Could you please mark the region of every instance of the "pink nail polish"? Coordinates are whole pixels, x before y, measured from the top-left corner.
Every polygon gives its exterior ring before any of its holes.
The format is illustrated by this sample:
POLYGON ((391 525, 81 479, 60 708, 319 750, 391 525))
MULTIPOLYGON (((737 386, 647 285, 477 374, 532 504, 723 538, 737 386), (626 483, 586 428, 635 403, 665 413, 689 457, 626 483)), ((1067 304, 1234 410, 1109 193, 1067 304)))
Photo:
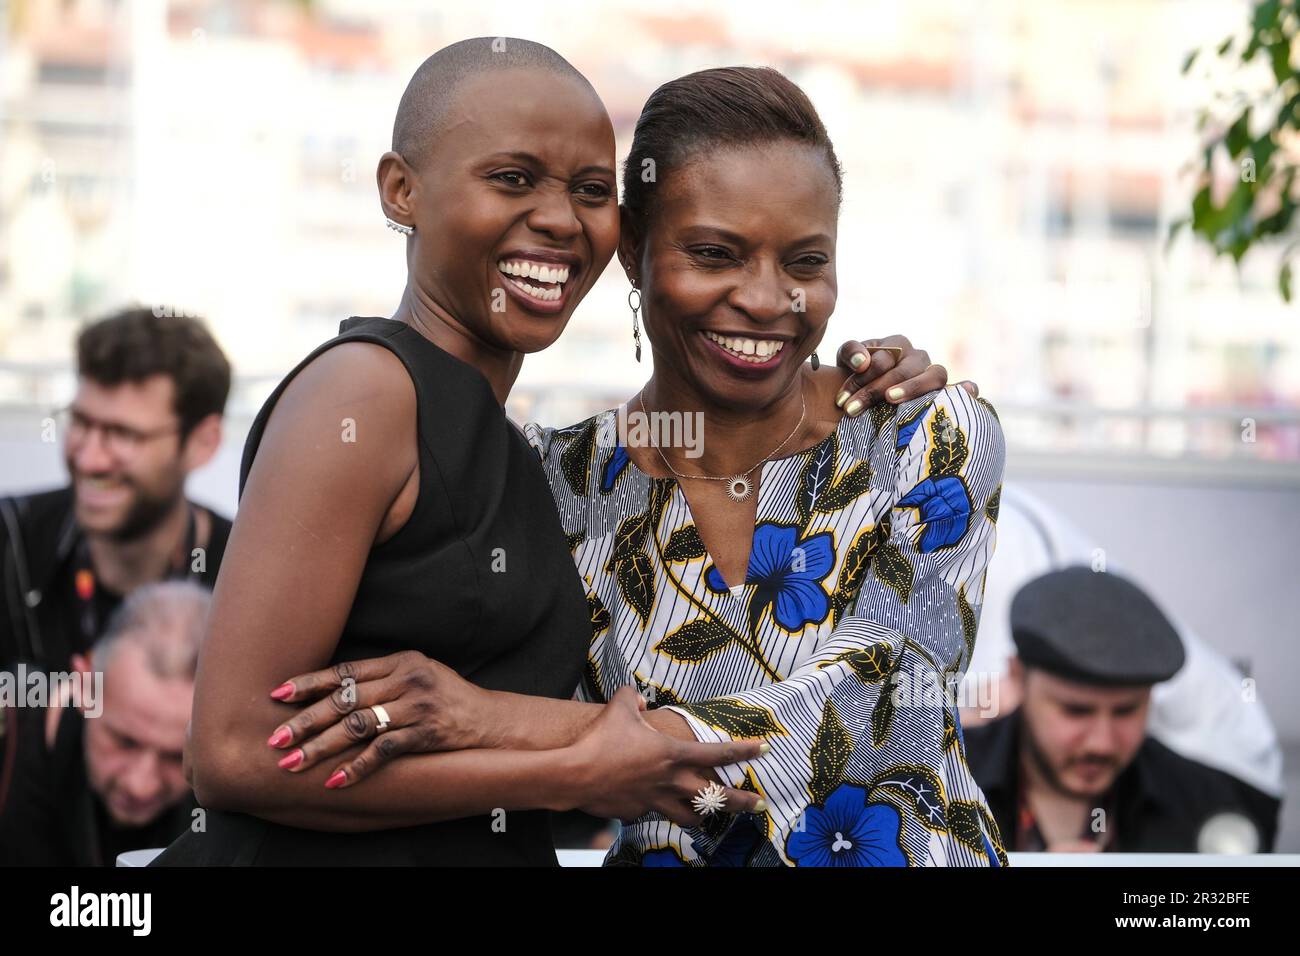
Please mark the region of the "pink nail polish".
POLYGON ((346 775, 341 769, 332 775, 328 779, 325 784, 326 788, 333 789, 340 787, 346 782, 346 775))
POLYGON ((285 682, 271 692, 270 696, 274 699, 279 700, 284 700, 291 696, 293 692, 293 685, 289 682, 285 682))
POLYGON ((271 748, 280 748, 289 742, 292 737, 292 733, 287 727, 281 727, 266 741, 271 748))
POLYGON ((290 770, 300 765, 304 759, 304 755, 302 750, 299 748, 293 751, 278 762, 278 766, 283 769, 290 770))

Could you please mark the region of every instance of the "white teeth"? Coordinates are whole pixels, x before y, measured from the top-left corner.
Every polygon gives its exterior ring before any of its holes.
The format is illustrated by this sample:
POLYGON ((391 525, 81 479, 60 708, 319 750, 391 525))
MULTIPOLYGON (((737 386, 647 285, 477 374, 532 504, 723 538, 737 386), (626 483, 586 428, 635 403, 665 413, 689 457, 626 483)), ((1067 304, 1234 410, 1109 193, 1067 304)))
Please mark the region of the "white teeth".
POLYGON ((533 285, 515 278, 511 278, 512 283, 532 297, 544 301, 556 301, 562 296, 562 288, 557 285, 546 288, 533 285))
MULTIPOLYGON (((570 272, 569 266, 550 266, 537 262, 522 260, 500 260, 498 264, 498 270, 505 275, 535 280, 539 282, 561 285, 568 280, 570 272)), ((546 298, 558 298, 557 294, 546 298)))
POLYGON ((735 356, 752 363, 764 363, 783 348, 785 343, 779 340, 758 340, 741 337, 725 337, 707 330, 706 336, 726 349, 735 356))

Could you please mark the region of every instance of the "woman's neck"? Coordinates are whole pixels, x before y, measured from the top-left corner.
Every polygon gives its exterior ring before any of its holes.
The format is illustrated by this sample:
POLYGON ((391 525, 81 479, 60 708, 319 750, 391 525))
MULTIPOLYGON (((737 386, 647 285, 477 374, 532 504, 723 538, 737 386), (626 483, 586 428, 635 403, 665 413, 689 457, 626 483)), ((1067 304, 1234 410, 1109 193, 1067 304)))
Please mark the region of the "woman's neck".
MULTIPOLYGON (((719 476, 742 474, 769 456, 784 457, 808 447, 825 437, 825 424, 811 413, 815 396, 801 369, 786 389, 763 409, 738 409, 719 406, 709 401, 696 390, 674 376, 655 373, 627 408, 629 415, 644 410, 651 418, 649 425, 652 442, 661 432, 652 425, 654 412, 697 414, 702 416, 703 436, 697 457, 691 457, 680 448, 660 447, 674 469, 687 474, 705 474, 719 476), (783 446, 776 446, 788 437, 783 446)), ((640 458, 649 463, 663 464, 657 452, 643 449, 640 458)))
POLYGON ((409 325, 440 348, 464 362, 476 368, 487 380, 499 403, 504 405, 522 366, 523 353, 497 348, 483 341, 447 310, 426 293, 408 282, 398 307, 391 318, 409 325))

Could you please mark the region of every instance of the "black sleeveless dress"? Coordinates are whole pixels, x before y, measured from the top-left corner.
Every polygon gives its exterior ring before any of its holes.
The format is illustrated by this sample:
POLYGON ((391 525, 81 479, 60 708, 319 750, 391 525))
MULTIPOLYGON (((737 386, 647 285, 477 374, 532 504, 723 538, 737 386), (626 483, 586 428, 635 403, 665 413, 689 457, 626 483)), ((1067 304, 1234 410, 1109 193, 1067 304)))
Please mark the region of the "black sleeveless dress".
MULTIPOLYGON (((591 632, 586 597, 568 551, 550 491, 533 448, 506 417, 485 378, 402 322, 381 318, 352 318, 342 323, 339 335, 317 348, 284 379, 259 412, 248 435, 241 467, 241 494, 271 410, 291 378, 323 351, 342 342, 370 342, 386 347, 400 358, 415 384, 418 407, 419 494, 412 516, 394 536, 371 550, 332 662, 380 656, 407 649, 419 650, 484 688, 569 699, 580 680, 591 632)), ((557 865, 547 811, 510 811, 503 832, 490 815, 366 833, 335 833, 287 827, 242 814, 208 810, 205 833, 188 832, 172 843, 152 865, 557 865)))

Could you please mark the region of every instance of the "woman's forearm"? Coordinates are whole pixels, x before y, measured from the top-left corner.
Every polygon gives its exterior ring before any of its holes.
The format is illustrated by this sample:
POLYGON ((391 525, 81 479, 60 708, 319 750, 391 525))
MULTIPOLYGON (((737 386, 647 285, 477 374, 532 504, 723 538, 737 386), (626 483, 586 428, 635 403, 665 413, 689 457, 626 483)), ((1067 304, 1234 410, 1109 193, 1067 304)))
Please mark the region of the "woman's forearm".
MULTIPOLYGON (((600 714, 606 705, 582 701, 537 697, 507 692, 489 692, 488 744, 494 748, 513 750, 546 750, 566 747, 574 743, 600 714)), ((660 709, 647 711, 644 715, 646 722, 659 732, 688 741, 696 740, 687 722, 675 712, 660 709)))
POLYGON ((242 812, 277 823, 303 828, 341 832, 381 830, 491 813, 497 810, 570 809, 581 804, 585 784, 583 771, 563 749, 521 751, 500 749, 405 755, 386 764, 370 777, 350 787, 329 790, 323 785, 335 768, 352 759, 363 748, 357 747, 324 764, 293 774, 276 766, 273 752, 247 760, 248 751, 227 750, 220 756, 200 750, 195 759, 195 791, 201 804, 214 809, 242 812))

